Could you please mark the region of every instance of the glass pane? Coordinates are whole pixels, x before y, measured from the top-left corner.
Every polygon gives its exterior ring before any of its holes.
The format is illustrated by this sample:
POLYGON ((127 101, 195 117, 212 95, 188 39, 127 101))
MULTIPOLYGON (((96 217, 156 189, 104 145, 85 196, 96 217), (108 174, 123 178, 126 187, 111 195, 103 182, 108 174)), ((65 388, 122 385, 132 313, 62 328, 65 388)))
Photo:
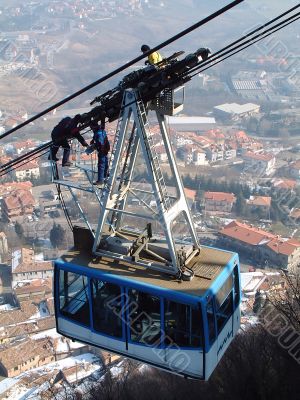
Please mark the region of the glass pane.
POLYGON ((165 344, 170 345, 177 345, 183 347, 203 347, 203 330, 201 310, 197 308, 193 308, 188 305, 182 304, 168 300, 165 300, 165 344))
POLYGON ((215 325, 214 312, 212 299, 209 299, 206 309, 207 311, 208 328, 209 342, 210 344, 214 342, 215 338, 215 325))
POLYGON ((130 332, 130 337, 132 341, 147 344, 154 344, 159 345, 161 337, 161 327, 160 304, 160 298, 134 289, 128 290, 129 296, 129 310, 130 332))
POLYGON ((219 309, 218 308, 216 313, 217 321, 217 326, 218 334, 232 315, 233 312, 232 291, 225 300, 222 305, 219 309))
POLYGON ((96 331, 115 337, 122 337, 122 303, 121 288, 117 285, 96 279, 91 279, 92 287, 93 321, 93 326, 96 331))
POLYGON ((60 270, 59 290, 60 304, 60 312, 65 316, 73 320, 86 325, 90 324, 89 310, 88 289, 88 279, 86 276, 77 274, 76 273, 60 270))
POLYGON ((239 277, 238 266, 236 265, 234 269, 234 304, 235 308, 237 307, 240 301, 240 290, 239 277))
POLYGON ((232 290, 233 284, 233 278, 231 274, 219 290, 216 295, 216 302, 217 308, 220 307, 227 297, 229 292, 232 290))

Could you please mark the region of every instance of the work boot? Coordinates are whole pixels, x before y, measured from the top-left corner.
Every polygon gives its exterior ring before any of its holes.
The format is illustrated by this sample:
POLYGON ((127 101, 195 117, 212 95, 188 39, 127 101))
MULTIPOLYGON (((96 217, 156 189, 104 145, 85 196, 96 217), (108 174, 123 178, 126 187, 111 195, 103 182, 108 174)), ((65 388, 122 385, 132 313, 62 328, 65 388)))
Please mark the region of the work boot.
POLYGON ((104 182, 100 181, 95 181, 97 182, 93 182, 93 185, 95 185, 99 188, 103 188, 104 186, 104 182))

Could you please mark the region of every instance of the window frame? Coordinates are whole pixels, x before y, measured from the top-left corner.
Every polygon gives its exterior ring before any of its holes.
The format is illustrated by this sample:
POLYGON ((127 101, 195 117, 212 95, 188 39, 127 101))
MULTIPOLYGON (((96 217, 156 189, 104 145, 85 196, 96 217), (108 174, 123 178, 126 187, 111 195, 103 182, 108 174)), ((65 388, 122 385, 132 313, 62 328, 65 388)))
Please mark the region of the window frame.
POLYGON ((233 294, 234 290, 232 287, 232 289, 224 300, 221 305, 217 306, 216 300, 215 302, 215 327, 217 332, 217 336, 221 333, 224 327, 230 319, 231 318, 233 317, 234 309, 234 303, 233 294), (231 312, 229 316, 226 313, 226 318, 219 327, 218 312, 220 317, 220 311, 223 306, 227 301, 228 300, 229 300, 229 304, 231 307, 231 312))
MULTIPOLYGON (((70 321, 86 328, 91 328, 91 305, 90 301, 89 280, 89 276, 85 274, 80 274, 72 270, 60 268, 58 271, 58 283, 57 287, 58 309, 59 315, 64 318, 70 321), (76 318, 72 318, 71 313, 63 310, 66 305, 66 302, 62 307, 62 298, 66 301, 65 293, 65 274, 72 274, 76 275, 81 278, 86 278, 87 282, 85 286, 82 286, 82 289, 76 293, 76 295, 86 289, 85 294, 87 301, 84 302, 83 306, 88 305, 88 309, 87 316, 88 323, 80 321, 79 322, 76 318)), ((67 289, 71 287, 69 286, 76 280, 73 280, 72 283, 67 285, 67 289)), ((72 297, 71 301, 76 298, 72 297)))
POLYGON ((145 346, 151 348, 161 348, 163 344, 163 337, 164 333, 162 329, 163 323, 163 308, 162 301, 164 297, 150 291, 144 290, 144 288, 137 288, 132 286, 130 287, 126 287, 125 293, 126 299, 126 303, 125 307, 126 313, 125 312, 126 330, 126 334, 127 340, 129 344, 134 345, 145 346), (130 313, 131 297, 129 291, 136 290, 144 294, 152 296, 158 298, 160 303, 159 305, 160 321, 160 337, 157 341, 152 344, 139 341, 132 340, 131 334, 132 330, 131 328, 130 313))
POLYGON ((202 304, 201 300, 195 304, 190 303, 186 302, 183 302, 166 297, 162 296, 163 301, 162 303, 163 313, 163 321, 162 330, 163 334, 162 343, 165 346, 163 347, 172 349, 177 348, 191 350, 203 350, 204 352, 205 346, 205 334, 202 304), (174 345, 169 345, 165 343, 166 330, 165 311, 165 302, 167 301, 175 303, 189 307, 189 323, 191 326, 190 330, 191 332, 190 336, 193 338, 196 337, 200 338, 200 346, 189 346, 181 345, 175 342, 174 341, 174 345), (193 325, 192 312, 193 309, 198 311, 200 313, 201 323, 200 331, 200 336, 192 333, 193 329, 193 325))
POLYGON ((211 294, 207 295, 205 301, 205 307, 206 325, 207 347, 212 346, 215 342, 217 339, 216 315, 215 295, 211 294), (208 312, 208 307, 209 303, 211 304, 212 316, 211 321, 213 322, 212 331, 210 328, 211 324, 209 323, 208 312), (213 333, 213 336, 211 336, 211 333, 213 333))
POLYGON ((102 276, 97 277, 93 276, 94 277, 89 277, 90 302, 91 320, 91 329, 93 333, 110 338, 117 340, 121 340, 124 341, 125 339, 125 331, 124 327, 125 315, 124 311, 125 307, 124 294, 124 286, 118 283, 112 282, 110 280, 106 280, 105 277, 100 277, 102 276), (97 280, 108 284, 118 286, 120 290, 121 302, 121 307, 120 311, 121 317, 121 336, 111 335, 107 333, 101 331, 95 328, 94 318, 95 314, 94 302, 93 291, 93 280, 97 280))
POLYGON ((234 295, 233 302, 233 311, 235 311, 239 306, 241 299, 241 283, 240 274, 237 262, 234 266, 233 273, 233 297, 234 295))

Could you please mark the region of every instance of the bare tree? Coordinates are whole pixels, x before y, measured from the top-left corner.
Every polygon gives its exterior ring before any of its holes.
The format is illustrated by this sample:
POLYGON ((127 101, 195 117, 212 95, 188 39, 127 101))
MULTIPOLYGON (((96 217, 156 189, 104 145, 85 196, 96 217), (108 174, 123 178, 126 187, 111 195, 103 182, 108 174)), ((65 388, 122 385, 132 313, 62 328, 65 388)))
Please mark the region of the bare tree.
POLYGON ((278 287, 275 283, 268 294, 267 299, 269 303, 273 306, 276 311, 286 318, 294 329, 298 332, 300 332, 300 274, 289 274, 285 269, 282 273, 282 287, 278 287))

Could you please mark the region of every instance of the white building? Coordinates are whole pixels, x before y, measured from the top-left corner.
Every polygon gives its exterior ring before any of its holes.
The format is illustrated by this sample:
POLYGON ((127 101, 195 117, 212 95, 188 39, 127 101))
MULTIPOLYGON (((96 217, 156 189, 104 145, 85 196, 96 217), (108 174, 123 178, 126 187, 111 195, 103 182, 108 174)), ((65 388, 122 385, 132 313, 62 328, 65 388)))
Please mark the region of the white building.
POLYGON ((7 238, 4 232, 0 232, 0 262, 3 262, 4 255, 7 254, 8 250, 8 247, 7 238))
POLYGON ((34 251, 31 249, 22 248, 22 249, 17 250, 12 253, 12 286, 15 287, 19 282, 31 280, 36 279, 45 279, 53 277, 53 266, 51 261, 36 261, 34 251))
POLYGON ((26 179, 35 178, 39 178, 40 176, 40 172, 38 164, 35 162, 31 161, 27 163, 16 168, 15 171, 17 181, 22 181, 26 179))
POLYGON ((183 131, 184 132, 200 132, 205 131, 216 128, 216 122, 214 118, 208 117, 203 117, 169 116, 165 116, 166 123, 177 132, 183 131))
POLYGON ((244 171, 252 173, 262 175, 269 175, 273 170, 274 172, 275 162, 275 158, 273 154, 267 153, 261 153, 247 152, 243 154, 244 164, 244 171))
POLYGON ((193 156, 193 161, 194 165, 198 166, 207 165, 208 163, 208 161, 206 159, 206 153, 202 150, 198 149, 194 151, 193 156))
POLYGON ((217 106, 214 107, 214 112, 217 117, 225 119, 237 120, 241 118, 248 117, 249 117, 256 114, 260 112, 260 106, 256 104, 251 103, 247 103, 242 105, 235 103, 227 103, 217 106))

